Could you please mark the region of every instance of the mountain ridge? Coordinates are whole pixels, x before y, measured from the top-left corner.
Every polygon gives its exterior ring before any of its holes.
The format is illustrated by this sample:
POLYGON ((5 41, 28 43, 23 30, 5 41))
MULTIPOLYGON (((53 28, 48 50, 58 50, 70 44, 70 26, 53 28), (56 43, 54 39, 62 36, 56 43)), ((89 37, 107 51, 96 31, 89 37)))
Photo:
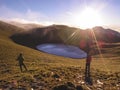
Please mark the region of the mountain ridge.
POLYGON ((21 33, 18 33, 11 36, 11 39, 15 42, 29 47, 36 48, 37 45, 47 43, 52 43, 67 44, 76 46, 81 48, 80 46, 80 42, 83 41, 86 43, 86 39, 88 38, 90 42, 91 41, 94 39, 91 37, 91 33, 92 31, 94 36, 95 34, 94 42, 95 40, 95 39, 101 43, 115 43, 120 42, 120 33, 111 29, 105 29, 101 27, 95 27, 92 29, 87 29, 85 30, 73 27, 71 27, 63 25, 52 25, 50 26, 38 28, 35 28, 31 30, 24 33, 25 32, 21 33))

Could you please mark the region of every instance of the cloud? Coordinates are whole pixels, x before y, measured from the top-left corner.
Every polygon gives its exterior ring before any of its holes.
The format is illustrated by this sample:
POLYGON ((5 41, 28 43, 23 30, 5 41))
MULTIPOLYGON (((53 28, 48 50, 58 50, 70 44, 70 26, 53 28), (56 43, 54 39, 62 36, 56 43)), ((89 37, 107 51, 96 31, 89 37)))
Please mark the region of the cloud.
POLYGON ((26 12, 22 13, 24 12, 19 12, 11 9, 3 5, 1 6, 0 7, 0 11, 1 15, 0 13, 0 19, 3 20, 10 21, 14 21, 24 23, 38 23, 47 25, 48 24, 53 24, 53 21, 50 21, 48 17, 49 16, 47 16, 44 14, 40 12, 36 12, 31 10, 31 9, 26 10, 26 12))
POLYGON ((25 16, 25 19, 32 20, 40 21, 41 20, 48 20, 48 16, 46 16, 46 15, 39 12, 31 11, 33 10, 28 9, 26 13, 25 14, 26 18, 25 16))
POLYGON ((54 17, 50 17, 45 14, 41 12, 32 11, 31 9, 26 10, 26 12, 19 12, 9 8, 7 6, 3 5, 1 6, 0 7, 0 14, 1 12, 0 16, 0 20, 10 21, 14 21, 22 23, 35 23, 45 25, 59 24, 72 25, 72 23, 71 23, 73 19, 70 17, 73 17, 73 12, 64 12, 54 17))
POLYGON ((34 23, 46 25, 57 24, 61 24, 70 25, 71 20, 72 12, 63 12, 65 13, 59 14, 60 15, 54 17, 50 17, 45 14, 41 12, 32 11, 31 9, 26 10, 26 12, 19 12, 9 8, 7 6, 3 5, 1 6, 0 7, 0 14, 1 12, 0 16, 0 20, 13 21, 24 23, 34 23))

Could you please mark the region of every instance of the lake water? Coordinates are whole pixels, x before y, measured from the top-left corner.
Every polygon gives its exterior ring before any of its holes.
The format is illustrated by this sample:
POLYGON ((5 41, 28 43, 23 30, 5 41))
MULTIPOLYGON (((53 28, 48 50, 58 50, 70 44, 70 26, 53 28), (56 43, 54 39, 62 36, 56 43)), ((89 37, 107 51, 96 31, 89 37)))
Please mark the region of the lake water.
POLYGON ((51 54, 57 55, 65 57, 74 58, 85 58, 87 55, 85 52, 77 47, 68 45, 60 44, 40 44, 42 45, 38 45, 36 48, 41 51, 51 54))

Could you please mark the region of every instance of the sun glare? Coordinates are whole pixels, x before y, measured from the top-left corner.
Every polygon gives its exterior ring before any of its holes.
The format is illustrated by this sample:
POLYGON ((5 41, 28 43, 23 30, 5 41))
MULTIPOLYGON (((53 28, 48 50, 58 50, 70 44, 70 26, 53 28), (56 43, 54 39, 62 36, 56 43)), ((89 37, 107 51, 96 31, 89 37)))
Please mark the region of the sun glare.
POLYGON ((75 15, 74 18, 75 16, 74 20, 74 24, 80 27, 81 28, 91 28, 95 26, 99 26, 102 25, 103 21, 102 23, 102 19, 99 13, 99 12, 94 9, 90 8, 87 8, 80 13, 75 15))

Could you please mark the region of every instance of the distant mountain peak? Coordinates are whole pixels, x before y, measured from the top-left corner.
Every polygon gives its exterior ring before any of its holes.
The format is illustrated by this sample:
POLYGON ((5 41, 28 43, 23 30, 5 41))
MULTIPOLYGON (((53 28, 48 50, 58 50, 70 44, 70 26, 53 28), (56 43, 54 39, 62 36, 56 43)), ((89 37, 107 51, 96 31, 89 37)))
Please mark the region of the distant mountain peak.
POLYGON ((101 30, 105 29, 101 26, 97 26, 95 27, 91 28, 94 30, 101 30))

